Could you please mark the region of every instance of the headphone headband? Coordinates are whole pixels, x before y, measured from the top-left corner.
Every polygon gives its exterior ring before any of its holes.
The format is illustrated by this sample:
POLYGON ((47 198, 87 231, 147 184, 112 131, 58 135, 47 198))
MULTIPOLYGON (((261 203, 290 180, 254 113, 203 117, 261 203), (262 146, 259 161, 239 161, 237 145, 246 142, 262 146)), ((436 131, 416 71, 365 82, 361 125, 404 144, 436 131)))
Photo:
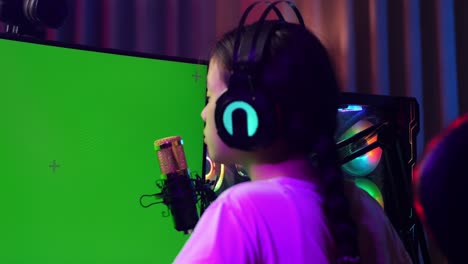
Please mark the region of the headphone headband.
MULTIPOLYGON (((277 4, 282 3, 284 2, 288 4, 295 13, 298 20, 301 25, 305 28, 305 25, 302 17, 299 11, 295 5, 290 1, 286 1, 282 0, 284 1, 277 1, 272 3, 265 9, 260 18, 252 41, 251 51, 249 54, 249 62, 257 61, 260 59, 258 58, 253 58, 254 52, 252 52, 256 46, 259 35, 266 18, 273 8, 275 12, 279 12, 275 10, 278 10, 276 6, 277 4)), ((261 41, 259 47, 263 48, 265 44, 271 33, 272 32, 268 32, 265 36, 261 41)), ((282 22, 286 22, 283 16, 282 15, 280 19, 282 22)), ((277 27, 273 27, 273 29, 270 28, 269 31, 272 31, 277 27)), ((255 54, 260 54, 257 52, 255 52, 255 54)))
MULTIPOLYGON (((235 64, 238 62, 238 58, 240 51, 239 47, 240 47, 241 38, 241 34, 248 16, 255 6, 262 3, 269 4, 269 7, 273 4, 269 1, 259 1, 252 3, 246 10, 243 14, 239 23, 237 30, 236 36, 236 40, 234 44, 233 55, 233 64, 235 64)), ((279 10, 276 6, 272 6, 277 16, 280 20, 285 21, 284 18, 279 10)))
POLYGON ((232 72, 229 79, 228 88, 217 100, 215 111, 215 121, 219 136, 228 146, 245 150, 252 150, 262 148, 271 144, 279 134, 281 118, 278 106, 269 93, 264 89, 259 77, 262 70, 262 59, 265 47, 278 27, 287 23, 276 5, 283 2, 287 3, 294 11, 300 24, 305 28, 303 19, 295 5, 290 1, 276 1, 272 3, 268 1, 257 1, 250 5, 243 14, 235 35, 234 45, 232 55, 232 72), (247 31, 244 24, 251 11, 260 3, 268 4, 257 23, 247 31), (265 23, 267 15, 273 10, 280 21, 273 21, 273 23, 265 23))
POLYGON ((287 3, 289 7, 293 10, 297 18, 299 23, 305 28, 305 24, 303 19, 298 9, 293 2, 284 0, 272 2, 268 1, 258 1, 251 4, 246 10, 242 16, 238 26, 233 52, 233 64, 239 63, 239 55, 241 52, 240 46, 241 40, 241 34, 247 18, 248 16, 255 6, 262 3, 269 4, 267 8, 263 12, 260 18, 256 27, 254 36, 253 37, 250 50, 248 54, 248 62, 254 62, 260 59, 258 55, 263 48, 268 39, 272 29, 267 30, 267 34, 264 34, 260 42, 261 45, 256 46, 263 25, 269 13, 273 10, 277 16, 280 21, 285 22, 284 17, 281 12, 276 6, 280 3, 287 3))

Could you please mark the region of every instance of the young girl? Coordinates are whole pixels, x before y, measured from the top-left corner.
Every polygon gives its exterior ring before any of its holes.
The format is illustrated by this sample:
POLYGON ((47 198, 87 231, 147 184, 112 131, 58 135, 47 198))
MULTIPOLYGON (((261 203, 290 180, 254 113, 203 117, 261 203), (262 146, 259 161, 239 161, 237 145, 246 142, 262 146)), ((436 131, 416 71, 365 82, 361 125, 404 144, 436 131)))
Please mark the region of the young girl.
MULTIPOLYGON (((175 263, 390 263, 411 263, 409 256, 393 227, 376 201, 351 183, 345 183, 338 159, 334 137, 339 96, 339 89, 334 71, 327 51, 316 36, 300 25, 275 21, 266 21, 261 25, 257 23, 243 27, 240 36, 244 42, 252 38, 257 30, 272 30, 261 52, 260 61, 255 63, 250 80, 252 86, 235 92, 240 96, 261 92, 273 107, 268 113, 259 112, 258 117, 276 120, 264 136, 257 145, 237 144, 225 140, 220 128, 231 122, 242 129, 261 128, 254 123, 242 124, 246 119, 240 115, 232 119, 223 119, 215 112, 225 106, 226 98, 220 98, 236 84, 232 82, 232 75, 237 63, 233 59, 237 30, 225 34, 215 47, 210 60, 207 81, 209 99, 201 115, 206 124, 204 131, 205 140, 211 159, 218 163, 242 164, 250 176, 251 181, 238 184, 224 191, 205 211, 187 242, 175 259, 175 263)), ((248 119, 257 116, 244 107, 248 119)))

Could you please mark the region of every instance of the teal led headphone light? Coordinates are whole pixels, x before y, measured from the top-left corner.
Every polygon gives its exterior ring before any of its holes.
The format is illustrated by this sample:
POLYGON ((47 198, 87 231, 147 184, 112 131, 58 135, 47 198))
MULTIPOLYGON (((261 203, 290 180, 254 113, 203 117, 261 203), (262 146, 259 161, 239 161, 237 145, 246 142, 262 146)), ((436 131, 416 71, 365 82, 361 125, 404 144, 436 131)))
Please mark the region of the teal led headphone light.
POLYGON ((219 136, 228 146, 243 150, 253 150, 268 146, 274 140, 278 133, 279 117, 277 107, 270 99, 266 90, 262 88, 258 76, 262 69, 261 60, 264 48, 278 27, 286 22, 276 5, 283 2, 287 3, 294 11, 301 25, 305 27, 302 17, 294 3, 287 1, 277 1, 272 3, 268 1, 260 1, 252 4, 247 8, 242 17, 239 24, 233 50, 233 65, 227 91, 217 99, 215 113, 215 121, 219 136), (244 31, 244 24, 251 10, 259 3, 265 3, 269 4, 262 14, 253 32, 244 31), (265 23, 266 17, 273 9, 279 20, 272 23, 265 23), (241 32, 245 33, 241 41, 241 32))

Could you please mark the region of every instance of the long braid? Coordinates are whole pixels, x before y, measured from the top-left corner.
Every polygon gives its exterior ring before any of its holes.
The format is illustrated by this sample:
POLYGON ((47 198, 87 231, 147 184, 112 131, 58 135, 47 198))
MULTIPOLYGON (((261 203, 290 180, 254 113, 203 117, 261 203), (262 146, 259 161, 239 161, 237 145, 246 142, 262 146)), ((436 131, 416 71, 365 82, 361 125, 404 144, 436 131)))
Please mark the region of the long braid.
POLYGON ((350 214, 350 204, 345 196, 344 187, 344 177, 338 162, 338 156, 335 143, 332 137, 326 136, 321 138, 316 147, 316 152, 317 164, 321 175, 322 187, 321 191, 324 198, 324 209, 336 247, 339 264, 350 263, 360 263, 359 255, 359 251, 357 239, 357 229, 353 220, 350 214))

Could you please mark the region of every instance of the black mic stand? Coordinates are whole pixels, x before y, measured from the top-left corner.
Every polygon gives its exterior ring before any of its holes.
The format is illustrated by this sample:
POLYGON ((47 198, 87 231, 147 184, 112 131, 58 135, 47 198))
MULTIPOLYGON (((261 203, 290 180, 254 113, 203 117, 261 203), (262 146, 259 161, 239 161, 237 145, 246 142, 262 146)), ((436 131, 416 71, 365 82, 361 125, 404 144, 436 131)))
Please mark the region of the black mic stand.
POLYGON ((215 181, 211 181, 206 179, 202 177, 197 174, 195 174, 196 178, 191 180, 194 184, 196 196, 198 197, 197 202, 200 202, 200 211, 199 215, 201 216, 209 205, 214 201, 217 197, 216 193, 213 190, 213 186, 215 185, 215 181))
MULTIPOLYGON (((201 216, 209 205, 217 198, 217 196, 212 187, 216 182, 208 180, 203 177, 199 176, 199 174, 195 173, 195 178, 191 178, 192 186, 194 186, 194 191, 197 197, 197 203, 199 203, 199 216, 201 216)), ((171 206, 171 202, 166 183, 166 180, 157 180, 156 185, 161 191, 157 193, 148 195, 142 195, 140 198, 140 205, 145 208, 149 207, 156 204, 165 204, 169 210, 163 212, 162 216, 167 218, 170 214, 169 207, 171 206), (144 205, 142 200, 146 197, 153 197, 157 199, 157 201, 146 205, 144 205)))

